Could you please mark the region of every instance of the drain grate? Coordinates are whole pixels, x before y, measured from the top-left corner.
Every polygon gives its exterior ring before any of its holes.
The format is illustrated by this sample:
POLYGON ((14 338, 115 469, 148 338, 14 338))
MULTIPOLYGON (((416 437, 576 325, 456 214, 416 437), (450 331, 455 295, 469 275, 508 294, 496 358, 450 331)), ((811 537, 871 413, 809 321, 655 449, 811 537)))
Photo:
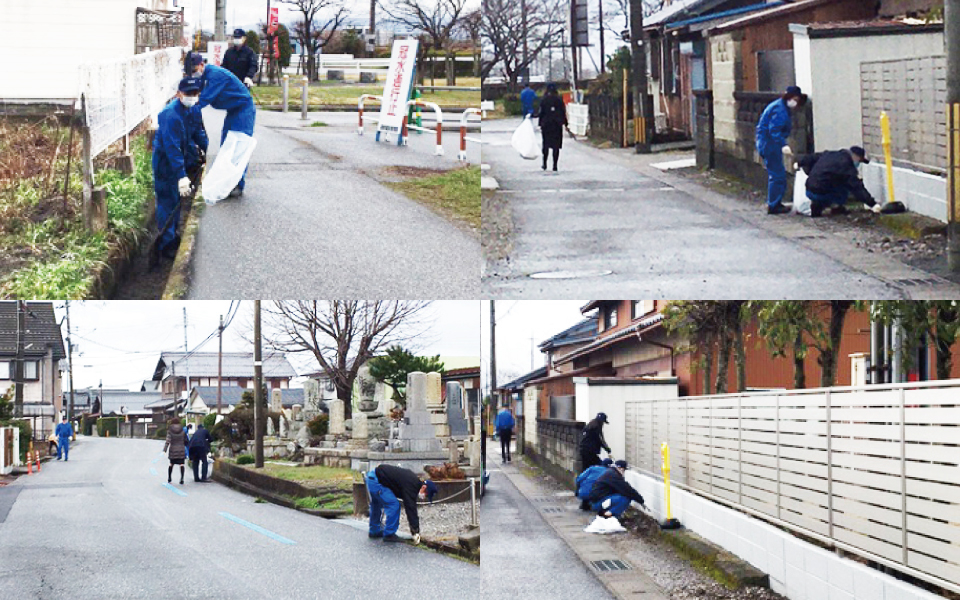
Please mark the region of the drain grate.
POLYGON ((552 503, 555 499, 551 497, 534 497, 530 500, 535 503, 552 503))
POLYGON ((609 560, 603 560, 591 561, 591 565, 598 571, 603 572, 622 571, 631 570, 631 566, 620 560, 609 560))
POLYGON ((544 507, 539 510, 544 513, 559 513, 563 512, 563 509, 558 507, 544 507))
POLYGON ((935 285, 941 282, 935 278, 918 278, 916 279, 908 278, 905 279, 899 279, 895 281, 900 284, 913 287, 922 286, 935 285))

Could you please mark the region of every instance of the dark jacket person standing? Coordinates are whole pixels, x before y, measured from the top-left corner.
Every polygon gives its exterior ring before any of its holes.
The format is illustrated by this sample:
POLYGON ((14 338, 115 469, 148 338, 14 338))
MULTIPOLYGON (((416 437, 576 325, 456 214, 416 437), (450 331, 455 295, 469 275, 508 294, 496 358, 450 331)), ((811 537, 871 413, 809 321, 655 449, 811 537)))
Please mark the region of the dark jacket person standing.
POLYGON ((608 422, 607 415, 601 411, 596 417, 587 424, 583 431, 579 446, 581 461, 581 472, 592 466, 602 464, 599 455, 602 448, 609 454, 611 451, 603 436, 602 430, 603 424, 608 422))
POLYGON ((202 423, 200 423, 196 432, 190 439, 189 444, 189 457, 192 463, 194 478, 194 482, 204 482, 208 481, 207 477, 208 471, 208 455, 210 451, 212 441, 212 436, 202 423), (202 462, 202 478, 198 472, 199 462, 202 462))
POLYGON ((244 30, 238 28, 233 31, 233 45, 225 53, 221 63, 221 67, 231 72, 242 82, 249 88, 253 85, 253 77, 256 73, 258 69, 258 56, 251 48, 245 45, 246 37, 244 30))
POLYGON ((542 169, 547 170, 548 151, 553 149, 553 171, 557 171, 559 153, 562 146, 564 128, 568 125, 567 116, 564 102, 558 93, 556 85, 552 83, 547 85, 547 90, 540 104, 539 125, 541 129, 543 158, 542 169))

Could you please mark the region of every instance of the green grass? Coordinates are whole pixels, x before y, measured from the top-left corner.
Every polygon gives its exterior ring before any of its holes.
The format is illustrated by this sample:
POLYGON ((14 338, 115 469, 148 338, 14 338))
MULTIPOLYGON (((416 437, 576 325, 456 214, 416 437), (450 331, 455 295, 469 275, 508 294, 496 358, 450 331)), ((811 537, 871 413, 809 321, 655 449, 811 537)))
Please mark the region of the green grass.
POLYGON ((264 470, 268 474, 277 478, 309 485, 314 484, 336 485, 345 489, 352 489, 352 485, 357 475, 353 470, 319 466, 292 467, 271 463, 265 463, 264 470))
POLYGON ((464 222, 479 231, 481 223, 480 166, 472 166, 440 175, 436 175, 388 184, 394 189, 419 202, 424 204, 445 215, 464 222))
POLYGON ((339 510, 352 509, 353 505, 351 496, 340 494, 336 495, 332 494, 328 494, 320 497, 315 497, 299 498, 295 500, 295 505, 299 508, 303 508, 315 510, 321 509, 334 510, 339 510))
MULTIPOLYGON (((0 297, 83 299, 90 293, 96 270, 106 266, 111 249, 120 245, 136 244, 145 232, 146 202, 152 195, 152 182, 151 156, 142 137, 134 141, 132 149, 136 166, 135 175, 126 176, 117 171, 105 170, 96 173, 96 184, 107 191, 108 231, 99 233, 88 232, 83 226, 81 210, 73 210, 64 215, 62 201, 50 196, 50 191, 44 192, 43 175, 19 181, 17 187, 0 200, 0 216, 6 219, 0 239, 0 255, 21 257, 18 262, 7 264, 7 273, 0 273, 0 297)), ((79 176, 77 172, 71 179, 71 201, 83 194, 79 176)), ((62 168, 55 171, 62 175, 62 168)))
MULTIPOLYGON (((383 95, 383 85, 321 85, 311 84, 308 93, 308 105, 314 106, 325 105, 356 107, 360 96, 364 94, 383 95)), ((425 101, 437 103, 442 107, 478 107, 480 100, 480 91, 449 91, 427 92, 421 97, 425 101)), ((280 86, 259 86, 254 88, 255 100, 259 106, 282 106, 282 91, 280 86)), ((300 110, 302 89, 291 82, 289 94, 289 110, 300 110)), ((380 106, 373 101, 369 101, 364 105, 373 107, 380 106)))

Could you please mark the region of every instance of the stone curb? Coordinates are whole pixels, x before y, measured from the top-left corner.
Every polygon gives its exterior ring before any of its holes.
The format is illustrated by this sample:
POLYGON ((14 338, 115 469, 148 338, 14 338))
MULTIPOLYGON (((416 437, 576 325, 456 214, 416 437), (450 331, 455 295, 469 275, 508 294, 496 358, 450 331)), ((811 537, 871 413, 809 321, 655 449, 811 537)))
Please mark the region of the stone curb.
POLYGON ((481 191, 494 191, 498 190, 500 186, 498 182, 494 177, 486 176, 481 176, 481 191))
POLYGON ((186 297, 189 287, 189 279, 192 263, 192 259, 196 244, 196 239, 199 232, 200 219, 205 209, 205 204, 199 194, 193 199, 193 206, 182 231, 181 242, 173 265, 169 274, 161 300, 181 300, 186 297))

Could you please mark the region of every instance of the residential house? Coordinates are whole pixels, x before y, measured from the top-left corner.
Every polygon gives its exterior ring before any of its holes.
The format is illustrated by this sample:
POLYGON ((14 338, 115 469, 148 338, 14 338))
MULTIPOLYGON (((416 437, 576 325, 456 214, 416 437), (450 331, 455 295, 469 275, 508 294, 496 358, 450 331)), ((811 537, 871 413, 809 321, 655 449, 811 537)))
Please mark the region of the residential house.
POLYGON ((62 385, 61 362, 66 356, 60 327, 51 302, 23 302, 23 337, 18 337, 18 302, 2 301, 0 305, 0 394, 14 387, 18 340, 22 347, 23 361, 23 416, 31 421, 35 439, 43 439, 52 432, 62 410, 62 385))
MULTIPOLYGON (((204 415, 217 412, 218 398, 218 388, 214 386, 195 386, 191 391, 185 412, 191 415, 204 415)), ((219 401, 222 407, 222 414, 231 413, 243 399, 244 392, 253 391, 237 386, 223 386, 220 390, 220 397, 219 401)), ((304 390, 300 388, 286 388, 281 390, 281 402, 284 409, 291 409, 295 404, 304 405, 304 390)), ((268 405, 272 398, 267 398, 268 405)))
MULTIPOLYGON (((218 372, 222 373, 222 387, 235 386, 252 389, 254 385, 254 353, 234 352, 226 352, 222 354, 222 371, 220 371, 219 353, 215 352, 196 352, 188 354, 179 352, 163 352, 160 357, 154 372, 153 381, 161 382, 163 400, 183 399, 190 390, 197 386, 217 386, 218 372)), ((270 354, 263 357, 262 375, 265 386, 269 389, 289 389, 290 381, 298 375, 283 354, 270 354)))

